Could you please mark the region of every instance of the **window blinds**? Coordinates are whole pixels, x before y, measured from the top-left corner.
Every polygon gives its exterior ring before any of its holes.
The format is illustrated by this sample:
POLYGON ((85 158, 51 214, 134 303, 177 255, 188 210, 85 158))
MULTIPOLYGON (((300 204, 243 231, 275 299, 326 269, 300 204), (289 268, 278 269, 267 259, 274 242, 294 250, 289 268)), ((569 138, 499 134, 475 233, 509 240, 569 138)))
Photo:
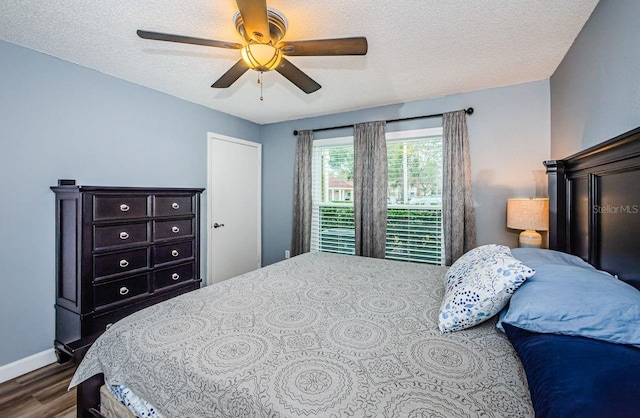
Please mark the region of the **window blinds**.
MULTIPOLYGON (((387 235, 386 244, 386 258, 436 264, 442 264, 442 213, 441 205, 442 183, 442 135, 434 135, 425 137, 388 140, 387 146, 389 170, 387 235)), ((313 251, 354 254, 353 167, 353 143, 314 145, 313 160, 313 210, 311 247, 313 251)))

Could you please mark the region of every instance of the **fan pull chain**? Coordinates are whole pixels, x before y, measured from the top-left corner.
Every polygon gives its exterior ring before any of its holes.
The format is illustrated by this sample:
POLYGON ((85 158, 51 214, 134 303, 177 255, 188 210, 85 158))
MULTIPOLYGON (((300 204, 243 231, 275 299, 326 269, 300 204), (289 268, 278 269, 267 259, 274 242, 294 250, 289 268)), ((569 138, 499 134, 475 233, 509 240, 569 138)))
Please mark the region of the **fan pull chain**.
POLYGON ((260 86, 261 91, 260 100, 263 101, 263 88, 262 77, 263 73, 261 70, 259 73, 258 81, 257 81, 260 86))

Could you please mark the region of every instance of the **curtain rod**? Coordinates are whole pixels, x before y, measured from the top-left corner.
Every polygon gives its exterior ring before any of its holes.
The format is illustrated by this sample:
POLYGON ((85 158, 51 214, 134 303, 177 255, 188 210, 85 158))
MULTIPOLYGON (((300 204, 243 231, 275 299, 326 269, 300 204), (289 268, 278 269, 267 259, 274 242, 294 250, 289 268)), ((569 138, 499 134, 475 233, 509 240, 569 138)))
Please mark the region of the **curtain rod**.
MULTIPOLYGON (((437 117, 442 117, 444 113, 438 113, 440 114, 435 114, 402 118, 387 120, 386 119, 386 123, 390 123, 395 122, 421 119, 437 117)), ((354 123, 349 125, 345 125, 332 127, 321 128, 311 130, 314 132, 324 131, 338 129, 346 128, 354 126, 354 123)), ((474 113, 474 109, 471 107, 464 110, 466 114, 470 115, 474 113)), ((293 134, 295 136, 297 136, 299 131, 294 129, 293 134)))

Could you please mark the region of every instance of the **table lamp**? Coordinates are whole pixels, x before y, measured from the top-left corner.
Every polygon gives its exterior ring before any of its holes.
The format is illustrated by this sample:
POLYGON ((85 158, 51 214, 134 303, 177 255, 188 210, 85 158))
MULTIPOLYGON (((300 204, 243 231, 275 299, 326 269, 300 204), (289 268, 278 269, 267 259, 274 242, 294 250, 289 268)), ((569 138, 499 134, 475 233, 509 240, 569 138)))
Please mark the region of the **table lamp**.
POLYGON ((548 198, 509 198, 507 205, 507 227, 513 229, 524 230, 519 237, 519 247, 537 248, 541 248, 542 244, 542 236, 537 231, 544 231, 548 230, 549 216, 549 202, 548 198))

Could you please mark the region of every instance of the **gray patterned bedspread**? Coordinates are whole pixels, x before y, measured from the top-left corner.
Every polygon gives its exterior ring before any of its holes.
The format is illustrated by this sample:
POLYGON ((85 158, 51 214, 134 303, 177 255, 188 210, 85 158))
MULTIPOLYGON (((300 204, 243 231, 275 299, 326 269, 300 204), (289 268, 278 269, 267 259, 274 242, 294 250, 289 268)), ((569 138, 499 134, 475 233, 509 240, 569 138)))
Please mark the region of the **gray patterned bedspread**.
POLYGON ((80 365, 72 381, 73 386, 98 373, 103 373, 111 384, 126 385, 168 417, 282 417, 305 416, 337 417, 529 417, 534 415, 523 369, 508 340, 495 329, 495 319, 472 329, 441 336, 437 326, 437 314, 443 294, 444 267, 321 253, 310 253, 186 294, 138 312, 118 322, 95 342, 80 365))

